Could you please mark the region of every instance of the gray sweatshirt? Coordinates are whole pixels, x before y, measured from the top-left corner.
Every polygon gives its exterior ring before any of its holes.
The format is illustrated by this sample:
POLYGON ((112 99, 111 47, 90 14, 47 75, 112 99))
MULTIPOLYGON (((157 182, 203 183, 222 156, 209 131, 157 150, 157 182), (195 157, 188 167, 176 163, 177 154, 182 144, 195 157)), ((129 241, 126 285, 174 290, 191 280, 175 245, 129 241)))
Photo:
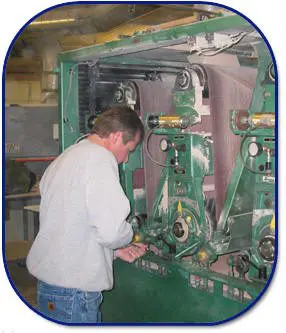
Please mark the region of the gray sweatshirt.
POLYGON ((113 250, 126 245, 131 241, 133 234, 130 224, 125 221, 130 211, 130 205, 119 182, 118 165, 113 154, 101 146, 91 143, 86 139, 79 143, 68 148, 47 168, 40 182, 41 201, 40 208, 40 229, 27 257, 27 267, 30 273, 38 279, 50 284, 67 288, 76 288, 86 291, 99 291, 111 289, 113 285, 113 250))

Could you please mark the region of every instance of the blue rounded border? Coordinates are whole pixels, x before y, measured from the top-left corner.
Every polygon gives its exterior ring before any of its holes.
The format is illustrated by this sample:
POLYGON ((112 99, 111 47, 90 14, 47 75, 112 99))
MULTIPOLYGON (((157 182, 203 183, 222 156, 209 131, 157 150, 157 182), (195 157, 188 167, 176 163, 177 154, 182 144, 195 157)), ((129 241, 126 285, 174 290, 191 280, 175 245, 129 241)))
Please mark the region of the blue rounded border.
MULTIPOLYGON (((152 3, 159 4, 197 4, 212 5, 226 9, 239 15, 251 24, 260 34, 267 46, 271 55, 273 62, 276 76, 275 85, 275 154, 275 172, 276 176, 275 189, 275 218, 276 222, 275 231, 275 257, 271 274, 264 288, 257 298, 242 311, 235 315, 224 320, 212 323, 174 323, 170 322, 160 323, 101 323, 100 326, 185 326, 214 326, 229 322, 241 316, 251 308, 259 301, 266 291, 273 278, 274 273, 276 269, 278 257, 278 172, 278 125, 279 121, 278 116, 278 73, 276 60, 272 49, 267 39, 263 33, 252 20, 240 12, 228 6, 214 2, 200 1, 185 1, 179 2, 157 1, 144 1, 140 2, 120 1, 76 1, 58 4, 48 8, 33 16, 19 31, 13 39, 6 54, 3 67, 2 82, 2 113, 4 120, 2 123, 2 140, 5 136, 5 75, 8 58, 11 50, 15 42, 26 26, 36 19, 36 18, 45 13, 56 8, 73 5, 96 4, 148 4, 152 3)), ((4 147, 5 139, 4 138, 2 148, 2 175, 3 179, 2 192, 2 231, 2 253, 5 270, 10 283, 16 293, 23 302, 32 310, 36 313, 45 318, 56 323, 66 326, 95 326, 95 324, 71 323, 66 323, 51 319, 45 316, 32 307, 22 296, 18 291, 10 277, 7 265, 5 250, 5 170, 5 152, 4 147)))

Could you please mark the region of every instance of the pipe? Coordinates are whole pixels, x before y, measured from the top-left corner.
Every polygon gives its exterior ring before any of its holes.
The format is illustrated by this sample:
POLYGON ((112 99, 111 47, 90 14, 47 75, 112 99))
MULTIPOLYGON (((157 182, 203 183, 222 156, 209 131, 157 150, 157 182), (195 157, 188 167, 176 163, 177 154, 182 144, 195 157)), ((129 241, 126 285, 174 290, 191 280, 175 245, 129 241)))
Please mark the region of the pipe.
POLYGON ((51 38, 47 38, 42 41, 41 49, 42 61, 41 87, 42 96, 41 97, 41 103, 47 103, 49 99, 57 99, 58 79, 58 75, 53 71, 57 66, 57 55, 60 51, 60 47, 57 41, 55 41, 51 38))

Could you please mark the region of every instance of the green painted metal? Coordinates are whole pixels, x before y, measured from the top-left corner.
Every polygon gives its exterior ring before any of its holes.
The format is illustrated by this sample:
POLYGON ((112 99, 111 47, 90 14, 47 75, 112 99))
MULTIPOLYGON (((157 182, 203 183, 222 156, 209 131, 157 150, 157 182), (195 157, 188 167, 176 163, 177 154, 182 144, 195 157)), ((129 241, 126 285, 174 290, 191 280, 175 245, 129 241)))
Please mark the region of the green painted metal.
POLYGON ((182 69, 186 66, 184 62, 171 61, 157 60, 154 59, 150 60, 137 57, 136 56, 124 55, 124 57, 120 56, 115 56, 103 58, 102 57, 99 61, 100 64, 119 65, 139 65, 151 67, 156 66, 157 71, 158 70, 166 68, 165 67, 174 69, 182 69))
POLYGON ((59 55, 59 61, 86 61, 95 58, 97 59, 105 57, 134 53, 143 50, 148 50, 157 48, 161 46, 172 45, 180 43, 190 36, 196 35, 203 32, 209 33, 239 27, 251 28, 248 22, 240 16, 236 15, 231 15, 224 17, 216 18, 201 22, 195 23, 191 25, 187 25, 176 27, 161 31, 155 32, 148 32, 137 35, 130 38, 125 38, 118 41, 107 42, 107 43, 69 51, 64 52, 59 55))
POLYGON ((254 195, 253 191, 254 181, 254 177, 247 168, 246 170, 238 157, 233 173, 232 179, 229 185, 223 210, 222 210, 215 235, 213 241, 212 239, 213 246, 218 254, 228 253, 250 245, 251 241, 250 237, 253 206, 254 195), (241 220, 245 222, 241 226, 241 233, 238 237, 237 232, 234 236, 231 231, 235 226, 235 224, 240 224, 241 220), (238 245, 230 245, 235 236, 238 240, 234 242, 236 244, 239 239, 244 243, 248 239, 247 244, 241 247, 238 245), (242 219, 239 218, 241 215, 242 219), (231 225, 231 230, 229 229, 231 225))
POLYGON ((61 151, 65 150, 66 148, 75 143, 76 139, 79 137, 78 118, 79 117, 78 112, 78 64, 73 62, 60 62, 60 89, 59 100, 60 120, 61 118, 60 127, 60 147, 61 151))
MULTIPOLYGON (((178 270, 174 269, 171 274, 166 276, 156 275, 151 272, 139 270, 136 266, 127 264, 119 261, 115 261, 114 278, 115 276, 115 288, 111 291, 105 292, 102 310, 103 314, 103 321, 107 323, 214 323, 228 319, 244 310, 251 302, 246 303, 235 300, 230 295, 235 292, 239 296, 239 291, 235 287, 235 281, 231 284, 231 278, 226 279, 222 276, 213 276, 211 278, 207 272, 199 274, 209 280, 217 281, 207 290, 203 286, 203 280, 197 280, 197 288, 191 287, 191 282, 182 275, 192 268, 186 268, 182 272, 178 270)), ((262 286, 257 283, 256 295, 258 295, 262 286)), ((195 280, 192 280, 193 285, 196 285, 195 280)))
POLYGON ((134 171, 143 167, 142 154, 142 145, 139 145, 134 152, 130 153, 128 163, 121 164, 119 167, 120 173, 120 180, 125 193, 129 199, 130 203, 131 210, 130 215, 141 214, 146 212, 146 202, 145 198, 136 199, 134 195, 133 179, 133 175, 134 171))
MULTIPOLYGON (((149 242, 156 244, 159 248, 163 248, 169 252, 169 248, 165 241, 160 239, 156 241, 159 235, 165 238, 168 238, 169 242, 175 246, 176 242, 173 231, 174 223, 180 216, 185 220, 190 220, 189 225, 191 236, 185 241, 176 245, 176 253, 179 259, 183 254, 187 255, 194 252, 204 241, 204 239, 209 237, 209 229, 208 222, 205 215, 202 184, 204 176, 209 174, 210 157, 209 153, 210 147, 206 148, 209 143, 206 139, 198 135, 184 134, 178 131, 178 134, 174 134, 168 135, 168 141, 172 143, 175 147, 183 147, 178 153, 178 166, 174 168, 172 164, 175 154, 174 149, 169 150, 166 161, 167 166, 163 171, 152 211, 147 220, 148 228, 143 229, 149 242), (199 160, 193 157, 195 149, 203 152, 199 160), (182 204, 182 213, 178 211, 178 204, 182 204), (192 244, 198 245, 193 249, 192 244), (203 163, 207 160, 207 165, 203 163), (167 202, 164 203, 167 197, 167 202), (203 151, 201 147, 205 148, 203 151), (158 221, 160 225, 158 228, 158 221)), ((160 129, 155 132, 160 134, 160 129)), ((166 135, 166 129, 162 132, 166 135)))
MULTIPOLYGON (((274 237, 273 217, 275 205, 275 141, 274 128, 267 125, 257 128, 251 124, 244 130, 237 126, 237 110, 233 110, 230 125, 233 133, 242 137, 241 150, 236 159, 223 208, 215 232, 213 232, 213 223, 206 209, 207 201, 204 197, 203 186, 204 177, 214 174, 212 139, 178 127, 157 127, 152 130, 153 135, 166 136, 170 145, 156 191, 152 208, 142 228, 136 227, 141 239, 150 244, 150 251, 132 266, 119 261, 115 262, 115 289, 105 293, 104 308, 104 322, 183 322, 200 323, 215 322, 230 318, 250 305, 263 289, 272 269, 271 255, 273 250, 272 241, 274 237), (230 253, 228 264, 229 273, 223 274, 215 273, 209 268, 218 257, 230 253), (249 147, 253 142, 263 149, 257 156, 250 156, 249 147), (267 259, 262 257, 262 250, 267 259)), ((170 61, 140 58, 140 51, 151 51, 161 47, 189 42, 191 36, 237 29, 245 32, 254 30, 246 20, 236 14, 161 31, 141 33, 121 40, 59 54, 60 84, 60 106, 61 116, 60 137, 62 150, 73 144, 80 135, 78 121, 79 116, 78 93, 78 64, 100 65, 135 66, 155 67, 163 71, 166 67, 180 71, 184 65, 174 59, 170 61)), ((247 112, 249 120, 256 115, 275 114, 275 84, 268 76, 272 60, 268 48, 263 42, 255 42, 256 58, 253 62, 249 57, 249 51, 238 51, 238 59, 242 63, 257 67, 258 73, 251 104, 247 112)), ((136 170, 144 168, 143 150, 141 145, 129 158, 129 162, 120 166, 120 180, 131 205, 130 222, 133 216, 147 216, 145 189, 138 194, 134 188, 133 177, 136 170)), ((194 89, 182 89, 175 87, 173 91, 173 103, 176 116, 187 117, 190 126, 199 123, 201 116, 195 105, 198 92, 194 89)), ((144 121, 148 131, 148 113, 144 121)))
MULTIPOLYGON (((254 280, 259 279, 260 270, 265 268, 266 272, 265 280, 271 275, 273 260, 266 260, 262 256, 259 249, 262 241, 266 239, 273 240, 273 248, 271 244, 269 251, 274 253, 274 230, 271 226, 271 221, 274 215, 275 200, 274 195, 275 159, 275 137, 274 128, 269 128, 269 126, 263 126, 259 128, 251 126, 245 130, 235 129, 232 122, 233 133, 243 135, 239 160, 235 166, 233 182, 230 184, 229 191, 239 195, 248 204, 246 208, 249 212, 248 217, 249 221, 247 225, 242 224, 241 221, 236 222, 246 234, 242 238, 244 243, 247 239, 247 245, 245 249, 250 262, 248 276, 254 280), (248 151, 249 145, 254 142, 261 148, 261 153, 254 157, 250 156, 248 151), (240 180, 235 181, 238 175, 243 172, 247 174, 247 177, 242 175, 240 180), (239 184, 244 189, 241 193, 235 188, 239 184), (251 191, 246 191, 248 187, 251 191), (246 186, 242 185, 244 181, 246 186), (267 163, 269 167, 267 171, 267 163)), ((256 45, 256 49, 259 56, 257 83, 253 93, 252 101, 248 112, 250 117, 254 114, 275 113, 275 90, 274 81, 270 82, 268 75, 272 60, 270 55, 264 43, 256 45)), ((227 200, 232 197, 228 195, 224 210, 221 216, 218 233, 220 238, 224 239, 223 235, 225 227, 229 225, 229 219, 233 219, 231 212, 234 206, 231 201, 227 200)), ((220 252, 229 251, 230 242, 220 246, 220 252)))

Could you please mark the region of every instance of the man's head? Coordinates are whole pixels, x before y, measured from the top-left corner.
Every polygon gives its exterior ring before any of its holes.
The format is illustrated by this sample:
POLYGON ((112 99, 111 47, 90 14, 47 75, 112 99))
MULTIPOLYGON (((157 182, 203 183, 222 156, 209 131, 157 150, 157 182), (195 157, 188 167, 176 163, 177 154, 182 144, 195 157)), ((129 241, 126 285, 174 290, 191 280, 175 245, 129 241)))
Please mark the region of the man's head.
POLYGON ((142 141, 144 137, 144 128, 142 123, 136 112, 125 106, 116 106, 104 112, 97 117, 92 128, 91 133, 96 134, 99 138, 104 140, 104 144, 105 148, 112 152, 118 163, 127 162, 129 153, 135 149, 138 143, 142 141))

